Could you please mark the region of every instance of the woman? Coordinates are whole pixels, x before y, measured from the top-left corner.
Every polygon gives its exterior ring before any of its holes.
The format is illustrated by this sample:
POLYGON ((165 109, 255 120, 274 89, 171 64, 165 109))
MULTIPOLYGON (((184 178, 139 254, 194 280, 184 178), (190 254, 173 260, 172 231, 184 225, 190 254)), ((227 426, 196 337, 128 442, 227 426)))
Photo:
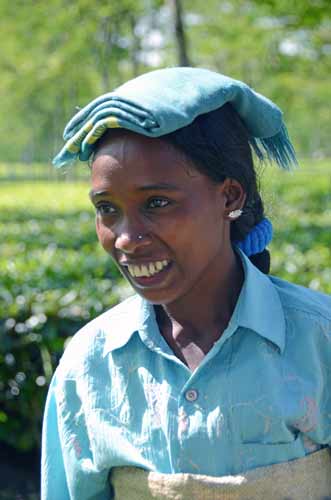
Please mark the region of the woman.
POLYGON ((270 158, 286 169, 296 160, 278 107, 240 82, 206 70, 187 68, 171 68, 142 75, 89 104, 72 119, 65 131, 66 145, 54 161, 61 165, 77 157, 91 161, 91 199, 96 209, 96 230, 100 241, 137 294, 89 323, 72 339, 54 375, 46 404, 43 433, 42 499, 144 499, 157 498, 184 499, 263 498, 320 499, 331 492, 329 447, 331 443, 331 298, 269 276, 269 252, 265 249, 272 236, 271 224, 264 216, 263 204, 258 191, 251 150, 262 160, 270 158))

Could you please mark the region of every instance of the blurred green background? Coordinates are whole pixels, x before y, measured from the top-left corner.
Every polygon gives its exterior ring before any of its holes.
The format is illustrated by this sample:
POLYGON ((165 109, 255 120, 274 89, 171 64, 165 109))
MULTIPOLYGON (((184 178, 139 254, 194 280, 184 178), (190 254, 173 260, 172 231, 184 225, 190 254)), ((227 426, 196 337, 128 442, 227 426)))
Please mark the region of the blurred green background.
POLYGON ((123 0, 119 2, 97 1, 29 0, 15 2, 0 0, 0 92, 2 111, 0 115, 0 465, 0 499, 32 500, 38 498, 40 427, 47 386, 67 340, 86 322, 120 300, 126 290, 117 271, 97 243, 94 228, 94 214, 88 199, 88 167, 78 164, 70 169, 55 171, 49 161, 62 145, 61 135, 64 125, 78 106, 82 106, 97 95, 110 90, 128 78, 158 67, 181 65, 204 66, 243 80, 278 103, 284 111, 285 119, 299 156, 300 168, 290 175, 271 167, 259 172, 266 210, 274 225, 275 235, 271 246, 272 274, 326 293, 331 293, 331 14, 330 0, 231 0, 227 1, 205 0, 123 0))

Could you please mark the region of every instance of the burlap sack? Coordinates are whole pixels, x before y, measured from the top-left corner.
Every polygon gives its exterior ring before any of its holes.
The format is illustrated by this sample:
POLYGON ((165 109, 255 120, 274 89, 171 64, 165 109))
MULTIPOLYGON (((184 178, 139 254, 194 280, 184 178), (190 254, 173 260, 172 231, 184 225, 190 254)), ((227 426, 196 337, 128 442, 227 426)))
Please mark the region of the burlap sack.
POLYGON ((119 467, 112 469, 110 478, 114 493, 115 500, 243 500, 331 500, 331 454, 330 449, 326 448, 300 459, 267 467, 262 467, 248 472, 242 475, 215 477, 210 476, 179 473, 175 474, 161 474, 134 467, 119 467))

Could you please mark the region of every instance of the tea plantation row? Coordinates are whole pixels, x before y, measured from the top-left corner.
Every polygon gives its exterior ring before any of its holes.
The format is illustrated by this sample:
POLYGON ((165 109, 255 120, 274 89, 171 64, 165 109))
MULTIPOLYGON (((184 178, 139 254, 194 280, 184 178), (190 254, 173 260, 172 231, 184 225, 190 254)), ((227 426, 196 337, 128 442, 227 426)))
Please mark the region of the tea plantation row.
MULTIPOLYGON (((120 300, 122 292, 120 275, 109 258, 98 245, 94 229, 94 212, 87 197, 88 183, 51 183, 3 182, 0 186, 0 341, 0 440, 20 450, 30 450, 39 446, 41 417, 48 384, 66 342, 83 324, 120 300)), ((303 168, 292 174, 281 173, 271 168, 265 171, 262 184, 267 213, 274 223, 274 239, 270 247, 272 259, 272 274, 331 294, 331 162, 321 162, 318 166, 305 164, 303 168)))

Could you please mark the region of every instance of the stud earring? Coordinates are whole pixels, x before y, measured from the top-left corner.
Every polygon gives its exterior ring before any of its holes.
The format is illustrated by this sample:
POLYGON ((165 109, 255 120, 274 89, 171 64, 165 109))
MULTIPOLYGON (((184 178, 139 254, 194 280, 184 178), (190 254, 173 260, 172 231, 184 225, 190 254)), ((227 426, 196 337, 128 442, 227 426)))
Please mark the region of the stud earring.
POLYGON ((228 216, 231 220, 234 220, 238 218, 242 215, 243 211, 242 209, 236 209, 238 210, 234 210, 229 213, 228 216))
POLYGON ((143 236, 142 235, 138 235, 137 238, 138 240, 142 240, 143 238, 143 236))

